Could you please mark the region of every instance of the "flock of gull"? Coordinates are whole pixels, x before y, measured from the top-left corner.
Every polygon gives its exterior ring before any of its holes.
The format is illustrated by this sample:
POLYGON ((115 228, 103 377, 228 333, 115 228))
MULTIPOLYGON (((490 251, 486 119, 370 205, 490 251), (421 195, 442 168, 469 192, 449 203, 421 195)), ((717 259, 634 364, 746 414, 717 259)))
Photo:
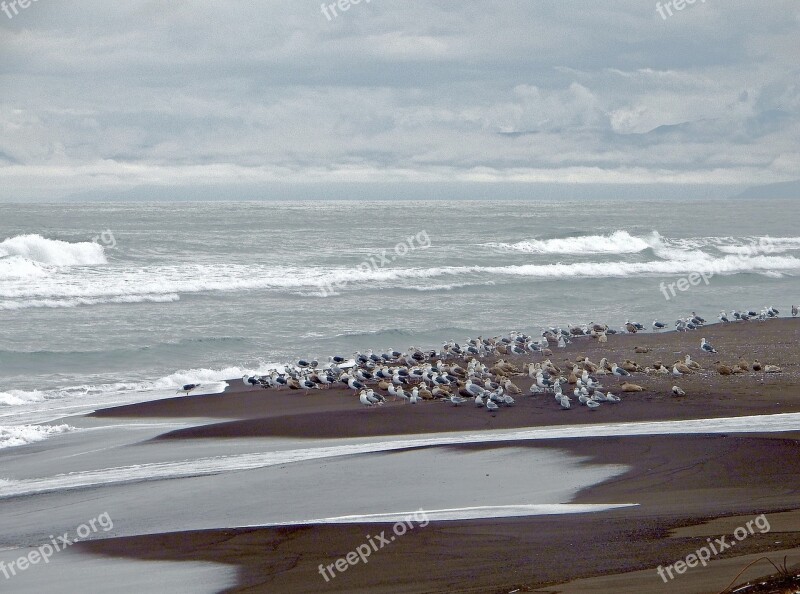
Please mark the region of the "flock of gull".
MULTIPOLYGON (((316 360, 301 360, 265 375, 243 377, 245 385, 308 391, 345 385, 355 393, 364 407, 381 407, 389 398, 414 404, 424 401, 440 400, 457 407, 468 403, 493 413, 504 407, 513 407, 519 397, 551 395, 561 409, 570 409, 575 402, 593 411, 602 405, 619 403, 622 399, 605 388, 599 378, 605 376, 618 379, 618 390, 622 392, 640 392, 646 389, 629 381, 633 373, 681 377, 699 372, 702 367, 688 355, 669 366, 658 361, 651 367, 643 367, 628 358, 620 364, 610 362, 604 357, 596 364, 584 356, 560 365, 553 364, 551 347, 563 348, 577 337, 593 337, 600 343, 607 342, 607 335, 618 333, 607 325, 591 323, 583 325, 570 325, 565 329, 558 327, 546 328, 538 338, 521 332, 489 338, 469 338, 462 344, 452 341, 446 341, 438 351, 411 347, 405 351, 356 352, 352 358, 332 356, 322 365, 316 360), (508 357, 539 354, 542 360, 519 365, 507 360, 508 357), (515 377, 527 376, 532 383, 526 392, 511 380, 515 377)), ((720 312, 719 320, 722 324, 774 318, 780 314, 774 307, 765 307, 761 312, 749 311, 720 312)), ((702 328, 707 322, 693 311, 690 316, 677 320, 675 330, 686 332, 702 328)), ((716 361, 717 371, 724 376, 749 371, 751 364, 742 359, 732 367, 716 361)), ((782 371, 775 365, 763 365, 756 360, 752 364, 753 371, 776 373, 782 371)), ((645 330, 643 325, 627 320, 620 333, 636 333, 645 330)), ((698 345, 701 353, 716 354, 717 350, 703 337, 698 345)), ((656 320, 652 323, 654 332, 665 329, 666 325, 656 320)), ((671 388, 674 396, 684 396, 686 392, 676 385, 671 388)), ((197 388, 199 384, 188 384, 182 388, 187 394, 197 388)), ((647 347, 636 347, 637 354, 650 352, 647 347)), ((798 306, 792 306, 792 316, 798 316, 798 306)))

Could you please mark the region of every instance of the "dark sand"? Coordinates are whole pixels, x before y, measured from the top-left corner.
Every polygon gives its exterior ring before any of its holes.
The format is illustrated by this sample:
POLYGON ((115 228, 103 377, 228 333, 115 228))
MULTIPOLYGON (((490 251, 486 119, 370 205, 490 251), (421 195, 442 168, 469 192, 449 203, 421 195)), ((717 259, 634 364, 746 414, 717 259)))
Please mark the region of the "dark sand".
MULTIPOLYGON (((365 410, 348 388, 305 391, 255 389, 244 386, 241 380, 234 380, 224 394, 183 397, 106 409, 93 414, 104 417, 230 418, 238 420, 198 426, 169 433, 161 438, 290 436, 295 437, 353 437, 545 426, 569 424, 690 419, 800 412, 800 319, 779 320, 711 326, 697 332, 610 336, 605 346, 589 338, 580 338, 564 349, 557 349, 551 360, 562 367, 564 359, 586 354, 596 364, 603 356, 614 363, 629 358, 646 367, 659 360, 668 365, 688 353, 705 368, 701 373, 676 379, 671 376, 636 374, 630 380, 648 389, 643 393, 621 393, 621 380, 611 375, 601 376, 604 387, 623 398, 623 402, 591 411, 574 403, 573 409, 563 412, 551 396, 518 396, 516 407, 491 414, 468 404, 457 408, 443 402, 427 402, 414 406, 400 402, 365 410), (740 356, 782 366, 781 374, 750 373, 723 377, 714 370, 714 361, 736 363, 740 356), (699 349, 700 337, 705 337, 721 351, 718 355, 705 354, 699 349), (670 391, 676 383, 686 391, 687 397, 675 398, 670 391), (636 345, 654 349, 648 354, 635 354, 636 345)), ((526 376, 513 379, 526 393, 533 381, 526 376)), ((521 364, 535 359, 509 356, 508 360, 521 364)))
MULTIPOLYGON (((546 447, 569 451, 591 459, 586 463, 627 464, 630 471, 579 493, 572 503, 637 502, 640 506, 592 514, 439 522, 415 529, 371 556, 368 565, 359 564, 326 583, 317 570, 318 565, 332 563, 390 525, 363 524, 215 530, 164 534, 89 542, 78 545, 84 552, 141 559, 215 561, 238 567, 240 584, 230 592, 546 592, 720 592, 757 553, 768 553, 776 561, 789 554, 788 565, 800 563, 800 490, 800 434, 773 435, 693 435, 568 439, 460 446, 464 448, 546 447), (703 567, 695 568, 664 585, 655 568, 682 559, 706 543, 706 533, 699 527, 671 536, 671 530, 721 518, 709 527, 718 536, 764 512, 770 520, 772 531, 750 536, 703 567)), ((555 353, 554 363, 586 353, 594 363, 604 356, 615 362, 630 357, 645 366, 660 358, 667 365, 688 352, 706 368, 704 373, 682 379, 637 375, 632 380, 649 388, 645 393, 627 395, 622 403, 591 412, 582 407, 561 412, 551 397, 518 397, 519 406, 492 414, 469 406, 455 408, 438 402, 364 410, 349 390, 320 391, 307 396, 301 392, 250 390, 240 384, 223 395, 186 397, 97 411, 98 416, 236 419, 169 433, 163 439, 280 436, 341 437, 646 420, 676 419, 800 412, 800 320, 785 320, 709 327, 699 332, 614 336, 604 345, 585 339, 555 353), (740 356, 782 366, 783 373, 721 377, 709 368, 718 358, 734 364, 740 356), (703 335, 722 352, 718 356, 702 354, 697 346, 703 335), (689 395, 677 400, 668 391, 677 382, 689 395), (649 345, 654 351, 643 356, 632 352, 635 345, 649 345)), ((775 572, 762 563, 749 570, 739 581, 775 572)), ((526 389, 531 383, 526 376, 518 383, 526 389)), ((607 375, 607 388, 619 382, 607 375)))

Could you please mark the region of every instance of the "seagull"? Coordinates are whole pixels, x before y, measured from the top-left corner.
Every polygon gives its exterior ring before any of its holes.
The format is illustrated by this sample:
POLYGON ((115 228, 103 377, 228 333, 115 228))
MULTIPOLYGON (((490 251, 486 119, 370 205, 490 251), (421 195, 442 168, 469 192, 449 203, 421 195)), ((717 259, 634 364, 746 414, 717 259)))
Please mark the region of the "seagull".
POLYGON ((799 311, 799 309, 797 305, 792 305, 791 310, 792 317, 796 317, 798 315, 799 311))
POLYGON ((375 404, 374 403, 370 401, 365 390, 360 393, 359 399, 362 405, 366 406, 367 407, 371 407, 375 404))
POLYGON ((363 384, 354 378, 351 377, 348 381, 347 383, 350 388, 355 390, 359 390, 364 388, 364 384, 363 384))
POLYGON ((672 391, 673 395, 678 396, 684 396, 686 395, 685 391, 675 384, 672 388, 672 391))
POLYGON ((584 404, 591 410, 597 409, 601 406, 599 402, 598 402, 594 400, 590 399, 584 404))
POLYGON ((494 412, 498 410, 499 410, 499 405, 495 403, 495 402, 491 400, 487 400, 486 405, 487 410, 490 412, 494 412))
POLYGON ((571 408, 571 405, 569 400, 566 396, 562 396, 559 401, 560 405, 562 409, 567 410, 571 408))
POLYGON ((479 396, 483 394, 485 390, 480 386, 476 384, 472 383, 472 379, 468 379, 465 384, 465 390, 469 393, 475 396, 479 396))
POLYGON ((482 397, 481 395, 477 395, 474 400, 476 407, 480 408, 484 406, 484 402, 482 397))
POLYGON ((719 319, 722 323, 729 323, 730 321, 725 311, 724 310, 720 312, 719 319))
POLYGON ((193 391, 201 386, 201 384, 187 384, 182 387, 182 389, 176 391, 176 393, 185 391, 187 396, 188 396, 189 392, 193 391))
POLYGON ((667 325, 659 321, 655 320, 654 320, 652 325, 654 330, 659 330, 663 329, 667 327, 667 325))
POLYGON ((396 388, 396 396, 407 402, 410 401, 410 397, 406 394, 401 385, 396 388))
POLYGON ((466 399, 456 395, 451 395, 449 399, 450 402, 456 407, 465 402, 466 402, 466 399))
POLYGON ((700 348, 704 351, 708 353, 717 353, 717 350, 713 348, 713 347, 710 343, 706 342, 706 338, 702 338, 701 341, 700 348))
POLYGON ((630 372, 627 371, 617 366, 616 362, 612 367, 612 373, 617 376, 623 377, 630 376, 630 372))

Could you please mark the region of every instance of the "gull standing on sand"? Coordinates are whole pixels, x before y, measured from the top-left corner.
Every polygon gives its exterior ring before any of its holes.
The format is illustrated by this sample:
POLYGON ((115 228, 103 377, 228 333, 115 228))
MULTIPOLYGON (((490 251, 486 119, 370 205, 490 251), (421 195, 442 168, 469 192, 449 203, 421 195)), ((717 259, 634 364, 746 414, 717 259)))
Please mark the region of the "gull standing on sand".
POLYGON ((652 325, 654 330, 656 331, 661 330, 667 327, 667 325, 659 321, 655 320, 654 320, 652 325))
POLYGON ((702 338, 701 341, 700 348, 704 351, 708 353, 717 353, 717 351, 711 344, 707 342, 705 338, 702 338))
POLYGON ((410 398, 404 391, 402 386, 398 386, 396 389, 396 396, 400 398, 406 402, 410 402, 410 398))
POLYGON ((729 323, 730 321, 725 311, 724 310, 720 312, 719 319, 722 323, 729 323))
POLYGON ((616 362, 612 367, 612 373, 617 376, 623 377, 630 376, 630 372, 627 371, 617 366, 616 362))
POLYGON ((798 315, 799 309, 797 305, 792 305, 791 310, 792 317, 796 317, 798 315))
POLYGON ((347 383, 350 388, 354 390, 359 390, 364 388, 364 384, 363 384, 351 376, 347 382, 347 383))

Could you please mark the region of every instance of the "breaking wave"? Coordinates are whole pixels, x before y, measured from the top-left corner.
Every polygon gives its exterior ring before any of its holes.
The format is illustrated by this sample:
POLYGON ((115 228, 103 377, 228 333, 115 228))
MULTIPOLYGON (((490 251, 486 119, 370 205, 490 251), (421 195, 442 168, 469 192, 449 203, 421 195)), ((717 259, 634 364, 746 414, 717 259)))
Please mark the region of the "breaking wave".
POLYGON ((48 239, 36 234, 28 234, 9 238, 0 243, 0 258, 18 257, 27 261, 56 266, 102 265, 107 263, 103 246, 92 242, 71 243, 59 240, 48 239))
POLYGON ((510 251, 541 254, 569 254, 573 255, 590 254, 615 254, 638 253, 651 247, 650 243, 642 238, 636 237, 623 230, 619 230, 607 235, 593 235, 543 240, 533 240, 523 241, 511 244, 505 243, 487 243, 483 245, 503 251, 510 251))

